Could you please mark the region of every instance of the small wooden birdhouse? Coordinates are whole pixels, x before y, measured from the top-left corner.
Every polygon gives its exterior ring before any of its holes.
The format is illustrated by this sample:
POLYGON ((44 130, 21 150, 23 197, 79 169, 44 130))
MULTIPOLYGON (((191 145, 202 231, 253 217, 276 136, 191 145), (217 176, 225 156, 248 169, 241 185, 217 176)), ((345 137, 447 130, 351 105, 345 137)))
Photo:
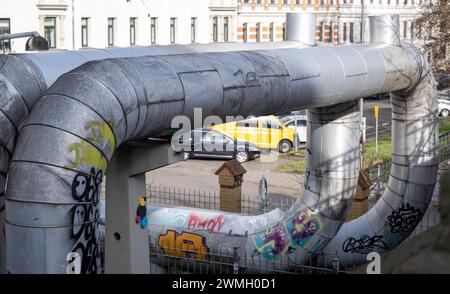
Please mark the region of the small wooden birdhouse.
POLYGON ((224 211, 235 212, 241 212, 241 208, 242 194, 241 187, 243 180, 243 174, 247 173, 242 165, 236 160, 231 160, 224 163, 214 174, 219 176, 220 192, 220 210, 224 211))

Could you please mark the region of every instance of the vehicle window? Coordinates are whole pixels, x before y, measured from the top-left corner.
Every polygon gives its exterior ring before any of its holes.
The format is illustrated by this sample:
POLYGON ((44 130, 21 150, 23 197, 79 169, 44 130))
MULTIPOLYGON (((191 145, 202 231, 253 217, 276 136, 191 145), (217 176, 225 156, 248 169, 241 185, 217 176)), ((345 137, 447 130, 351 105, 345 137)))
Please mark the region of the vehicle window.
POLYGON ((212 142, 212 133, 210 132, 204 132, 203 135, 203 140, 202 140, 204 143, 209 142, 207 143, 212 142))
POLYGON ((307 124, 306 120, 300 120, 297 122, 299 126, 306 127, 307 125, 307 124))
POLYGON ((290 120, 292 121, 284 122, 286 126, 295 126, 295 120, 290 120))
POLYGON ((450 96, 444 95, 438 95, 438 99, 440 99, 450 101, 450 96))
POLYGON ((265 119, 261 120, 261 127, 264 128, 268 128, 277 129, 281 128, 281 126, 278 121, 272 118, 268 118, 270 119, 265 119))
POLYGON ((213 143, 224 143, 226 142, 226 138, 223 134, 212 132, 211 133, 211 139, 213 143))

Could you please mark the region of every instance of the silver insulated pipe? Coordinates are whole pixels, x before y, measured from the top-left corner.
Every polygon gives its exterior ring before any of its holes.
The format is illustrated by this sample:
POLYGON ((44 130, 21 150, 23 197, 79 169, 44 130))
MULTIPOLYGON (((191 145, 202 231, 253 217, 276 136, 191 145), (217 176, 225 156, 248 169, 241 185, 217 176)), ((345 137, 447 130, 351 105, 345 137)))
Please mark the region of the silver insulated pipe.
MULTIPOLYGON (((43 93, 63 74, 89 61, 111 58, 171 54, 180 54, 206 52, 220 52, 283 48, 301 47, 305 45, 288 38, 289 42, 267 43, 223 43, 161 46, 157 45, 146 47, 87 49, 75 51, 55 51, 18 54, 0 55, 0 228, 4 227, 3 223, 5 206, 4 205, 4 189, 9 165, 9 161, 14 149, 16 139, 21 124, 28 115, 38 99, 42 97, 43 93)), ((5 272, 5 247, 4 234, 0 232, 0 273, 5 272)))
MULTIPOLYGON (((430 203, 436 180, 439 162, 438 155, 439 130, 437 116, 437 103, 435 96, 434 77, 423 55, 413 55, 418 66, 414 71, 404 72, 405 76, 411 77, 416 82, 401 91, 391 93, 392 115, 392 162, 389 180, 385 191, 374 207, 364 215, 345 224, 336 236, 323 252, 329 258, 328 263, 333 258, 337 258, 342 262, 348 264, 361 263, 366 261, 366 257, 369 252, 383 252, 394 248, 407 238, 419 223, 430 203)), ((398 31, 398 20, 395 27, 381 26, 382 32, 375 32, 374 36, 379 40, 386 40, 381 36, 386 33, 388 42, 397 43, 392 38, 398 31)), ((390 23, 396 17, 383 16, 371 18, 370 22, 383 24, 390 23)), ((397 70, 397 60, 390 58, 387 65, 391 72, 397 70)))
MULTIPOLYGON (((147 137, 169 129, 172 118, 178 115, 192 116, 194 107, 201 107, 204 115, 260 115, 282 113, 301 108, 309 108, 310 129, 308 165, 304 194, 286 214, 280 214, 274 219, 263 216, 249 220, 236 214, 214 234, 207 229, 195 229, 195 233, 205 236, 204 245, 213 251, 234 242, 222 233, 236 232, 241 249, 246 257, 259 256, 265 260, 301 263, 311 254, 321 251, 339 230, 353 197, 359 164, 358 147, 359 142, 356 99, 386 92, 395 92, 403 98, 396 107, 408 111, 399 113, 404 132, 393 137, 399 140, 395 146, 405 146, 405 136, 413 136, 418 144, 394 149, 399 158, 398 179, 408 178, 417 165, 429 164, 419 183, 434 184, 436 167, 432 164, 437 160, 435 145, 423 145, 428 135, 435 144, 436 133, 427 127, 436 123, 434 88, 426 82, 431 76, 423 56, 413 45, 383 46, 366 45, 283 49, 240 52, 208 53, 109 59, 89 62, 59 78, 39 101, 21 128, 21 132, 11 162, 7 191, 6 220, 8 271, 12 273, 64 273, 67 265, 66 254, 76 251, 82 256, 82 272, 96 272, 98 268, 98 189, 109 160, 117 147, 131 140, 147 137), (425 121, 418 109, 408 110, 416 104, 415 90, 427 88, 429 105, 425 121), (416 150, 412 157, 402 152, 416 150), (424 135, 419 135, 419 126, 425 129, 424 135)), ((150 229, 153 238, 160 240, 166 234, 183 226, 183 222, 167 224, 156 216, 150 229)), ((421 185, 396 183, 412 193, 410 197, 423 197, 421 185)), ((218 211, 203 213, 217 215, 218 211)), ((187 213, 191 210, 178 210, 187 213)))

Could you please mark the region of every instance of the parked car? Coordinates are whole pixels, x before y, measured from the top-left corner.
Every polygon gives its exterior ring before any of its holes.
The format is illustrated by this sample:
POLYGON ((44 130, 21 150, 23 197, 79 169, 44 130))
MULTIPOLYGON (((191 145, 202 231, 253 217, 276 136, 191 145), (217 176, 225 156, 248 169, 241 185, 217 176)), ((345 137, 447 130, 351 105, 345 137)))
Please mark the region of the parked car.
POLYGON ((436 90, 442 90, 450 88, 450 74, 444 74, 442 75, 441 75, 437 82, 436 88, 438 89, 436 90))
POLYGON ((240 140, 237 140, 217 130, 203 129, 196 129, 184 134, 177 140, 179 144, 178 148, 184 155, 184 159, 186 160, 190 158, 207 158, 236 159, 241 163, 260 157, 260 152, 254 144, 240 140))
POLYGON ((439 115, 446 117, 450 115, 450 95, 449 95, 441 93, 437 94, 438 103, 438 107, 439 115))
POLYGON ((244 140, 255 144, 257 148, 272 149, 277 149, 282 153, 290 151, 293 145, 295 130, 286 126, 285 124, 281 122, 274 116, 264 116, 260 117, 256 117, 240 121, 227 123, 219 125, 213 126, 212 129, 220 131, 234 138, 244 140))
POLYGON ((307 115, 300 115, 296 116, 292 115, 290 115, 283 118, 279 120, 286 125, 286 126, 295 130, 298 140, 299 143, 303 143, 306 142, 307 125, 306 116, 307 115))

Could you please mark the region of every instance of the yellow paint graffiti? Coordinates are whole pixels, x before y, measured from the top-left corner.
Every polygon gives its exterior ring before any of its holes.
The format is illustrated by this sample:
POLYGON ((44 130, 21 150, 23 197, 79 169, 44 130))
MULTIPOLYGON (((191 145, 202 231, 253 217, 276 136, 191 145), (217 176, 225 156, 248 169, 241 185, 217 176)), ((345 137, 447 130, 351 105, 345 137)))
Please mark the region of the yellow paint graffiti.
POLYGON ((193 233, 185 232, 178 234, 173 230, 167 230, 166 234, 161 234, 158 239, 158 246, 162 247, 165 254, 173 256, 186 257, 191 254, 194 254, 196 260, 206 260, 207 256, 208 248, 205 243, 205 237, 201 235, 193 233))
MULTIPOLYGON (((75 168, 81 165, 85 165, 105 170, 108 162, 104 155, 96 147, 81 139, 79 143, 71 143, 66 150, 74 155, 73 163, 66 166, 70 168, 75 168)), ((109 157, 114 152, 116 145, 115 138, 112 130, 107 123, 96 121, 89 121, 85 126, 85 130, 89 132, 89 135, 86 140, 100 147, 109 157)))

